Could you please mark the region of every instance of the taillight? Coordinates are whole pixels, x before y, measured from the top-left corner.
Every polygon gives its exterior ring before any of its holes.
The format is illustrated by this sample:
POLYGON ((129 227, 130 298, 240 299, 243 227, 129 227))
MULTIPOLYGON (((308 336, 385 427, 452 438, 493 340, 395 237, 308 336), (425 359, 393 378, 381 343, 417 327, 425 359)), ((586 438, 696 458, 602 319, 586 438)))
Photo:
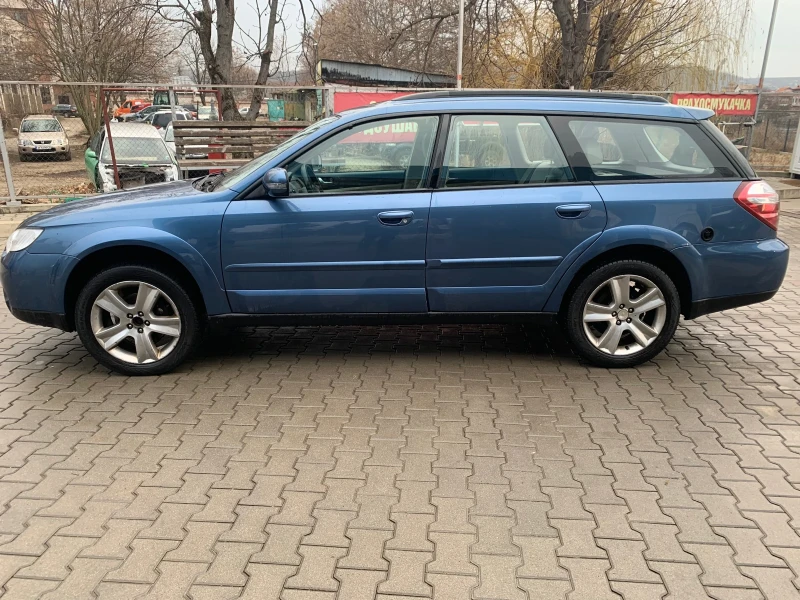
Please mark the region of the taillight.
POLYGON ((734 194, 734 200, 754 216, 776 231, 778 227, 780 202, 777 192, 769 185, 763 181, 745 181, 739 186, 734 194))

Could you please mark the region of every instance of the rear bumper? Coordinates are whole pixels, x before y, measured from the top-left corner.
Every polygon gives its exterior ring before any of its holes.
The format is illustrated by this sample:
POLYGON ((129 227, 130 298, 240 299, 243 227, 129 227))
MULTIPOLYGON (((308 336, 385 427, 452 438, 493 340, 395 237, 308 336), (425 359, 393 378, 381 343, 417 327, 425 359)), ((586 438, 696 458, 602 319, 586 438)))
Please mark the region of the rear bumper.
POLYGON ((16 309, 10 306, 6 300, 6 302, 9 310, 14 317, 22 321, 36 325, 46 327, 50 327, 68 331, 72 330, 69 325, 65 314, 37 311, 32 311, 16 309))
POLYGON ((727 296, 696 301, 692 302, 686 314, 684 315, 686 319, 693 319, 708 314, 766 301, 770 299, 776 294, 778 290, 773 291, 735 296, 727 296))
POLYGON ((782 283, 788 267, 789 247, 778 238, 768 240, 702 244, 679 247, 672 252, 681 262, 685 268, 691 284, 691 302, 686 314, 686 318, 694 318, 701 315, 764 301, 775 295, 782 283))

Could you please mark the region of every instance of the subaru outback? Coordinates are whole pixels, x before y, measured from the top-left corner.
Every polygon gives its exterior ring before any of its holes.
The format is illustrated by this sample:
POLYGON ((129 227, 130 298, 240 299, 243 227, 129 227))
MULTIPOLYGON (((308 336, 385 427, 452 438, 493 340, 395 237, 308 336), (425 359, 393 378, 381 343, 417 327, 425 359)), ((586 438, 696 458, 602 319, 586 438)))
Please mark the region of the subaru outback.
POLYGON ((652 96, 569 92, 445 92, 417 94, 324 118, 236 171, 86 198, 28 218, 9 238, 2 259, 2 288, 11 313, 26 322, 76 331, 86 348, 103 365, 125 374, 156 374, 172 370, 194 350, 207 325, 359 323, 559 322, 578 354, 591 364, 626 368, 652 359, 667 346, 680 320, 771 299, 779 288, 787 267, 789 248, 777 238, 779 198, 710 121, 711 110, 676 106, 652 96), (400 161, 390 149, 409 148, 400 161))

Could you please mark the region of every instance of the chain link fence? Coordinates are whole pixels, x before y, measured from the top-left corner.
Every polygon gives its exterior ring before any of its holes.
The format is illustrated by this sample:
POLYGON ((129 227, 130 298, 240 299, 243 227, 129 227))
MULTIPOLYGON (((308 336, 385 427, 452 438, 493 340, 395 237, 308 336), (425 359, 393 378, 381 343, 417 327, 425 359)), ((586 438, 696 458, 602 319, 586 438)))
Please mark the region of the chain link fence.
POLYGON ((2 82, 0 86, 0 120, 3 132, 2 168, 0 172, 0 202, 48 203, 69 201, 89 195, 194 176, 235 167, 264 152, 293 133, 331 112, 330 89, 314 87, 272 87, 230 86, 208 87, 161 84, 50 84, 23 82, 2 82), (182 124, 193 124, 193 131, 202 128, 204 135, 191 139, 182 124), (186 161, 193 162, 187 170, 183 168, 186 161), (13 190, 8 187, 9 177, 13 183, 13 190))
MULTIPOLYGON (((1 82, 0 87, 0 114, 4 135, 3 167, 0 171, 0 205, 13 199, 27 203, 70 201, 88 195, 233 169, 266 151, 310 123, 341 108, 346 95, 365 105, 373 93, 377 101, 417 90, 328 87, 277 87, 223 86, 209 87, 163 84, 120 84, 1 82), (9 176, 13 182, 13 194, 6 183, 9 176)), ((752 128, 751 164, 770 173, 788 171, 800 113, 800 94, 764 94, 761 100, 758 122, 753 126, 751 117, 716 117, 712 118, 732 141, 742 146, 752 128)), ((657 94, 669 99, 670 92, 650 92, 657 94)))

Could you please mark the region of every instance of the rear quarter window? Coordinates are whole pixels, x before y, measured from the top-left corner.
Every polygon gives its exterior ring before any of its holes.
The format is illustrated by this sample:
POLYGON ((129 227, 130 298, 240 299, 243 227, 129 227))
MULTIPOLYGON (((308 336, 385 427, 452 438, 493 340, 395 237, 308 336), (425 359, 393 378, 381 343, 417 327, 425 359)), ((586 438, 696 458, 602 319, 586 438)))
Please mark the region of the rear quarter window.
POLYGON ((597 181, 691 179, 716 179, 741 178, 740 172, 732 162, 696 123, 674 122, 638 119, 622 119, 582 117, 558 117, 559 136, 568 138, 567 144, 572 145, 575 151, 569 153, 572 161, 580 164, 572 165, 582 178, 597 181))

